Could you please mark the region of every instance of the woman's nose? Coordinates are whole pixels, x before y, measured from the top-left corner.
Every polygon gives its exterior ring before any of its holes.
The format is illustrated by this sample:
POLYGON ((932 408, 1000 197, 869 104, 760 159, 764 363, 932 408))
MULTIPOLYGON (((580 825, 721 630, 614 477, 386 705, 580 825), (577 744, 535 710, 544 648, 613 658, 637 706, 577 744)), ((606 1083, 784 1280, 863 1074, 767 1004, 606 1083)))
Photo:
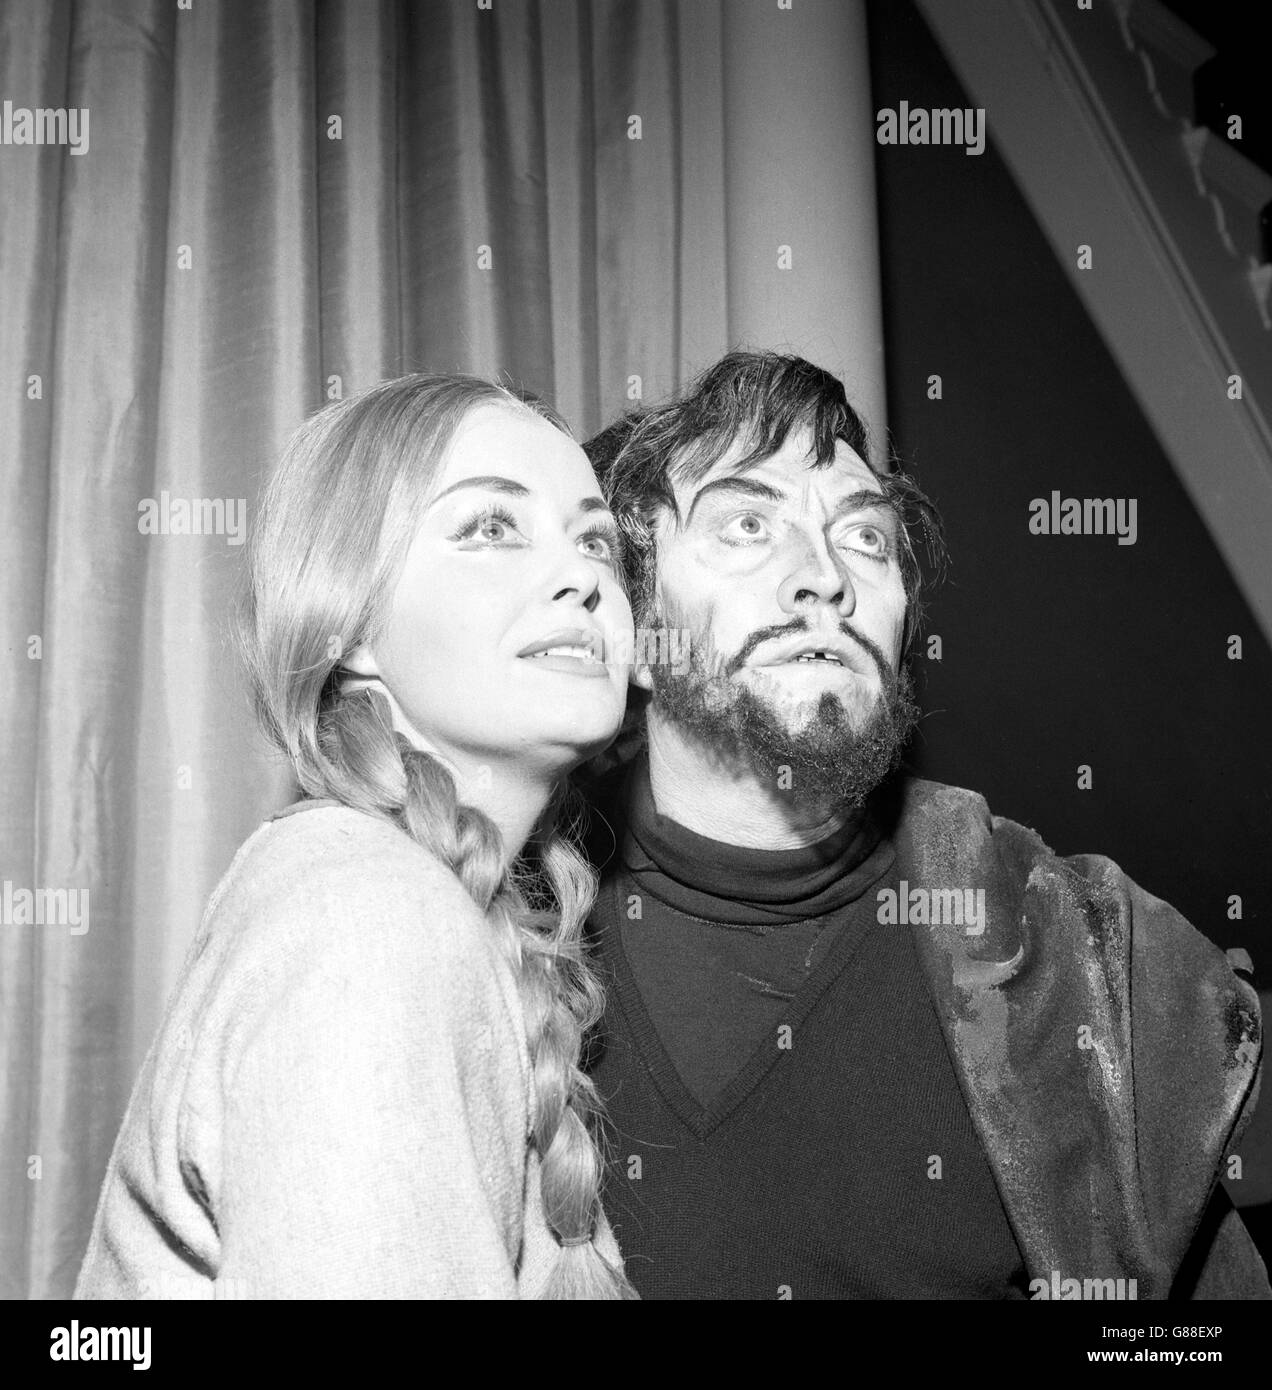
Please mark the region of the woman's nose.
POLYGON ((568 601, 573 595, 588 614, 594 610, 600 598, 600 577, 597 566, 580 552, 574 542, 566 540, 568 550, 555 565, 550 582, 553 602, 568 601))

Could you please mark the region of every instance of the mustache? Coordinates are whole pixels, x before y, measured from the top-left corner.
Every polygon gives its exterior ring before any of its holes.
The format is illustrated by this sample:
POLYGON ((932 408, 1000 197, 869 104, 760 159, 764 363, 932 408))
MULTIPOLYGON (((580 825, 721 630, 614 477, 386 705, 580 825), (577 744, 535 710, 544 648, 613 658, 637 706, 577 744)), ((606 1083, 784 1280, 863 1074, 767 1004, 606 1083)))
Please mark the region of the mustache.
MULTIPOLYGON (((794 622, 769 626, 753 632, 746 640, 739 652, 724 665, 723 671, 726 676, 731 676, 741 669, 751 654, 762 644, 774 639, 813 631, 811 624, 803 618, 797 618, 794 622)), ((841 621, 838 626, 839 633, 854 642, 873 659, 885 684, 892 676, 892 670, 882 650, 877 644, 854 629, 845 621, 841 621)))

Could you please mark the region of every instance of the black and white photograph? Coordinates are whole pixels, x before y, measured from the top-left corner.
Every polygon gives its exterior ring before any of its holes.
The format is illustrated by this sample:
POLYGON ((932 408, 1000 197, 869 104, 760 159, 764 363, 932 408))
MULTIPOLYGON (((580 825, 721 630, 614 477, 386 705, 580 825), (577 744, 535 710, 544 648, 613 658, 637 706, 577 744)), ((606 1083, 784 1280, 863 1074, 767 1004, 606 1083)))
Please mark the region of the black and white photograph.
POLYGON ((1246 1304, 1272 1300, 1272 1106, 1259 1106, 1272 904, 1272 103, 1259 7, 1192 0, 0 0, 0 1297, 7 1342, 38 1368, 73 1360, 184 1374, 237 1328, 322 1328, 329 1302, 370 1336, 387 1301, 845 1302, 860 1346, 995 1336, 1041 1365, 1263 1360, 1246 1304), (1069 1315, 965 1304, 1078 1302, 1069 1315))

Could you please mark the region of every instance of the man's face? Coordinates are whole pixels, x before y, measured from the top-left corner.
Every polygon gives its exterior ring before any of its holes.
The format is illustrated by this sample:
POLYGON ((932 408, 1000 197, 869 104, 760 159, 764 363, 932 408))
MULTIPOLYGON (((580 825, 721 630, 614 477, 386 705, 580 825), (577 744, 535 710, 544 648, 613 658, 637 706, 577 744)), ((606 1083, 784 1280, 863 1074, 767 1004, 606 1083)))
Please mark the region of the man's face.
POLYGON ((748 760, 766 777, 785 765, 815 794, 854 802, 887 771, 915 718, 906 677, 898 672, 907 601, 899 562, 900 522, 869 466, 842 440, 830 466, 810 467, 812 435, 805 429, 792 434, 777 454, 739 475, 733 466, 743 451, 735 444, 700 482, 674 484, 682 527, 667 514, 658 519, 655 612, 650 625, 685 628, 690 636, 690 670, 686 673, 655 666, 637 677, 653 691, 653 708, 670 722, 748 760))

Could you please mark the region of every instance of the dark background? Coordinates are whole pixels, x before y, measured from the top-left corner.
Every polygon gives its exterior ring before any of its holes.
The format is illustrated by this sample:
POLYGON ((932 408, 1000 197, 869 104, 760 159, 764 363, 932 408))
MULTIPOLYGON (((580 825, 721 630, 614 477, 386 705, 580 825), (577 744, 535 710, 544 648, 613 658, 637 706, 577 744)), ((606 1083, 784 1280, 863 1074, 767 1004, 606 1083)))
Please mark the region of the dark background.
MULTIPOLYGON (((1175 906, 1219 946, 1249 949, 1261 985, 1272 975, 1266 938, 1272 858, 1267 852, 1272 754, 1265 723, 1272 686, 1272 654, 1145 418, 994 148, 991 110, 986 151, 974 158, 958 147, 877 146, 889 421, 892 445, 944 514, 952 560, 948 580, 932 597, 924 632, 943 638, 943 660, 927 661, 921 640, 914 663, 925 718, 913 745, 910 763, 921 775, 983 792, 992 811, 1032 826, 1060 854, 1095 852, 1112 858, 1141 886, 1175 906), (1029 501, 1057 490, 1065 497, 1137 498, 1138 538, 1132 547, 1107 536, 1034 536, 1028 531, 1029 501), (1092 765, 1093 789, 1077 789, 1078 764, 1092 765), (1228 634, 1241 635, 1245 657, 1228 660, 1228 634), (943 400, 927 399, 928 375, 942 376, 943 400), (1227 898, 1242 897, 1242 921, 1228 920, 1227 898)), ((869 13, 874 106, 972 107, 914 6, 896 0, 871 0, 869 13)))

